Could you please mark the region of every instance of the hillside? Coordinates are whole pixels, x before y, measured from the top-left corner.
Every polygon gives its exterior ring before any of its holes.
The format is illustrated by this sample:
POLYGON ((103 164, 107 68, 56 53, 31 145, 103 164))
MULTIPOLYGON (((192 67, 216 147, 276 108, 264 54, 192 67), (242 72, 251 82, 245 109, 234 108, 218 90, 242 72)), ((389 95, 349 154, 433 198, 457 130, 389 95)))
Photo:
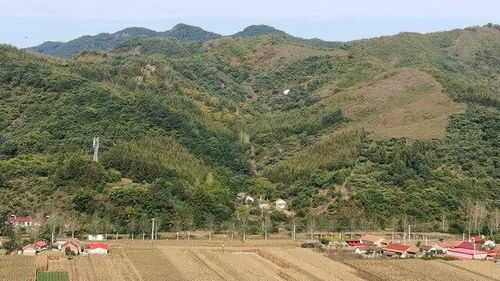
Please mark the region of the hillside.
MULTIPOLYGON (((479 230, 491 229, 487 221, 499 205, 500 191, 500 31, 492 27, 478 27, 427 34, 408 33, 331 45, 326 49, 265 26, 252 26, 233 37, 224 37, 180 24, 166 36, 144 29, 133 29, 99 36, 112 38, 96 52, 92 43, 77 52, 85 51, 71 59, 58 59, 5 46, 0 48, 0 177, 1 213, 38 214, 76 212, 86 218, 95 216, 122 226, 141 218, 154 216, 162 220, 164 229, 188 229, 205 227, 212 223, 224 228, 242 214, 234 195, 242 191, 267 199, 285 198, 303 229, 312 220, 322 229, 397 229, 409 221, 416 230, 461 232, 466 230, 467 208, 478 202, 487 210, 479 230), (101 157, 98 163, 91 161, 91 142, 94 135, 101 138, 101 157)), ((288 218, 280 213, 273 213, 274 224, 288 227, 288 218)), ((43 50, 59 50, 68 44, 51 43, 43 46, 43 50)), ((253 221, 253 227, 258 231, 260 223, 253 221)))

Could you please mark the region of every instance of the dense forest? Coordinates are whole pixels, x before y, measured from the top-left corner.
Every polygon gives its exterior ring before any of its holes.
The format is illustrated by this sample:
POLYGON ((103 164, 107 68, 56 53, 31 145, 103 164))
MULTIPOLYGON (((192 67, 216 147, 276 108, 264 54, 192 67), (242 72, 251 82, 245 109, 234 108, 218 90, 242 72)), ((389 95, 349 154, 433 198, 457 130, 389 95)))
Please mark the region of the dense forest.
POLYGON ((253 26, 232 37, 222 37, 194 27, 181 25, 161 36, 144 29, 129 29, 130 38, 108 41, 85 36, 87 43, 70 50, 75 43, 51 43, 28 51, 0 45, 0 215, 49 216, 51 225, 63 226, 72 221, 72 230, 81 233, 116 232, 141 233, 150 227, 150 218, 157 218, 161 230, 219 229, 236 228, 258 234, 265 224, 271 232, 289 228, 293 221, 301 230, 402 229, 409 223, 418 231, 468 232, 486 234, 498 233, 500 198, 500 29, 495 25, 428 34, 402 33, 397 35, 342 43, 300 39, 266 26, 253 26), (235 195, 244 191, 256 198, 271 201, 282 198, 288 202, 287 211, 262 211, 256 206, 245 206, 235 195), (92 161, 92 140, 95 136, 101 139, 99 162, 92 161), (58 58, 32 51, 58 55, 48 51, 67 48, 58 58))

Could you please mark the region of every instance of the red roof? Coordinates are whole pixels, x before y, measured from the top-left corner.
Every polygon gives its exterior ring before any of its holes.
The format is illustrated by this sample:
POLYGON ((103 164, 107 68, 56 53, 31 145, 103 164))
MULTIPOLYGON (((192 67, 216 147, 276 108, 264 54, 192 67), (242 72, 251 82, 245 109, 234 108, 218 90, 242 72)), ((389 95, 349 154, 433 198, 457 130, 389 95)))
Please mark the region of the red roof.
POLYGON ((472 250, 476 249, 480 249, 481 247, 472 243, 465 241, 463 242, 455 248, 469 249, 472 250))
POLYGON ((105 244, 99 243, 93 243, 89 245, 89 249, 96 249, 100 248, 102 249, 109 250, 109 246, 105 244))
POLYGON ((43 241, 39 241, 34 244, 34 245, 40 248, 46 247, 47 245, 47 243, 43 241))
POLYGON ((30 217, 20 217, 12 216, 8 218, 8 222, 10 223, 19 222, 25 222, 38 223, 42 223, 43 221, 43 219, 34 218, 30 217))
POLYGON ((389 244, 388 246, 383 249, 385 250, 399 252, 404 252, 410 249, 412 247, 408 245, 407 245, 389 244))
POLYGON ((448 252, 465 254, 472 255, 484 254, 488 254, 488 252, 477 250, 461 248, 456 248, 452 249, 449 249, 448 252))

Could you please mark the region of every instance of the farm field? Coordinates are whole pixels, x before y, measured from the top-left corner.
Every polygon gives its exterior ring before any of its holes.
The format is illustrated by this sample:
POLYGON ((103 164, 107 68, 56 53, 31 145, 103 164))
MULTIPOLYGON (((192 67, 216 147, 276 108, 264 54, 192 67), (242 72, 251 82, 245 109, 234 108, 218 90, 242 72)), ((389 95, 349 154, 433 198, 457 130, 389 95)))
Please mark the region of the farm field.
POLYGON ((10 280, 15 281, 32 281, 34 278, 36 269, 35 264, 35 257, 29 256, 0 256, 0 281, 6 281, 10 280))
POLYGON ((37 275, 36 281, 69 281, 69 276, 67 272, 39 272, 37 275))
MULTIPOLYGON (((491 262, 450 261, 410 259, 406 260, 366 260, 347 258, 338 258, 332 259, 328 255, 299 247, 290 240, 251 240, 244 243, 238 241, 178 240, 165 240, 161 241, 109 241, 111 252, 106 256, 83 256, 63 260, 65 264, 56 268, 67 268, 71 281, 116 281, 211 280, 217 281, 234 280, 288 280, 299 281, 312 280, 316 281, 331 280, 368 280, 399 280, 444 280, 463 281, 467 280, 488 281, 500 281, 500 267, 491 262)), ((34 257, 14 256, 10 257, 0 257, 0 280, 33 280, 35 266, 34 257)), ((40 274, 38 280, 67 280, 65 279, 40 279, 40 274)))

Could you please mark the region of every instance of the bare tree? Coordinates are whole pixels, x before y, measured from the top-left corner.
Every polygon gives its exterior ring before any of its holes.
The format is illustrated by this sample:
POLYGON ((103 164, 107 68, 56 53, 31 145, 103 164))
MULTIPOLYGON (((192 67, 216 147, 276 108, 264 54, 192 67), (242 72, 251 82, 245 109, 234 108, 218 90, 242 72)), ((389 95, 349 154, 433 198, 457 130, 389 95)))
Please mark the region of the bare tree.
POLYGON ((314 216, 309 216, 307 223, 307 227, 308 231, 310 234, 311 239, 313 239, 314 232, 316 231, 316 220, 314 216))
POLYGON ((479 235, 485 219, 487 212, 486 208, 482 202, 478 201, 473 202, 471 201, 467 201, 464 206, 465 210, 465 228, 468 233, 469 239, 471 234, 472 233, 476 233, 479 235))
POLYGON ((268 232, 271 228, 272 226, 272 222, 270 214, 267 212, 263 215, 262 220, 262 226, 264 234, 265 240, 269 239, 268 238, 268 232))

